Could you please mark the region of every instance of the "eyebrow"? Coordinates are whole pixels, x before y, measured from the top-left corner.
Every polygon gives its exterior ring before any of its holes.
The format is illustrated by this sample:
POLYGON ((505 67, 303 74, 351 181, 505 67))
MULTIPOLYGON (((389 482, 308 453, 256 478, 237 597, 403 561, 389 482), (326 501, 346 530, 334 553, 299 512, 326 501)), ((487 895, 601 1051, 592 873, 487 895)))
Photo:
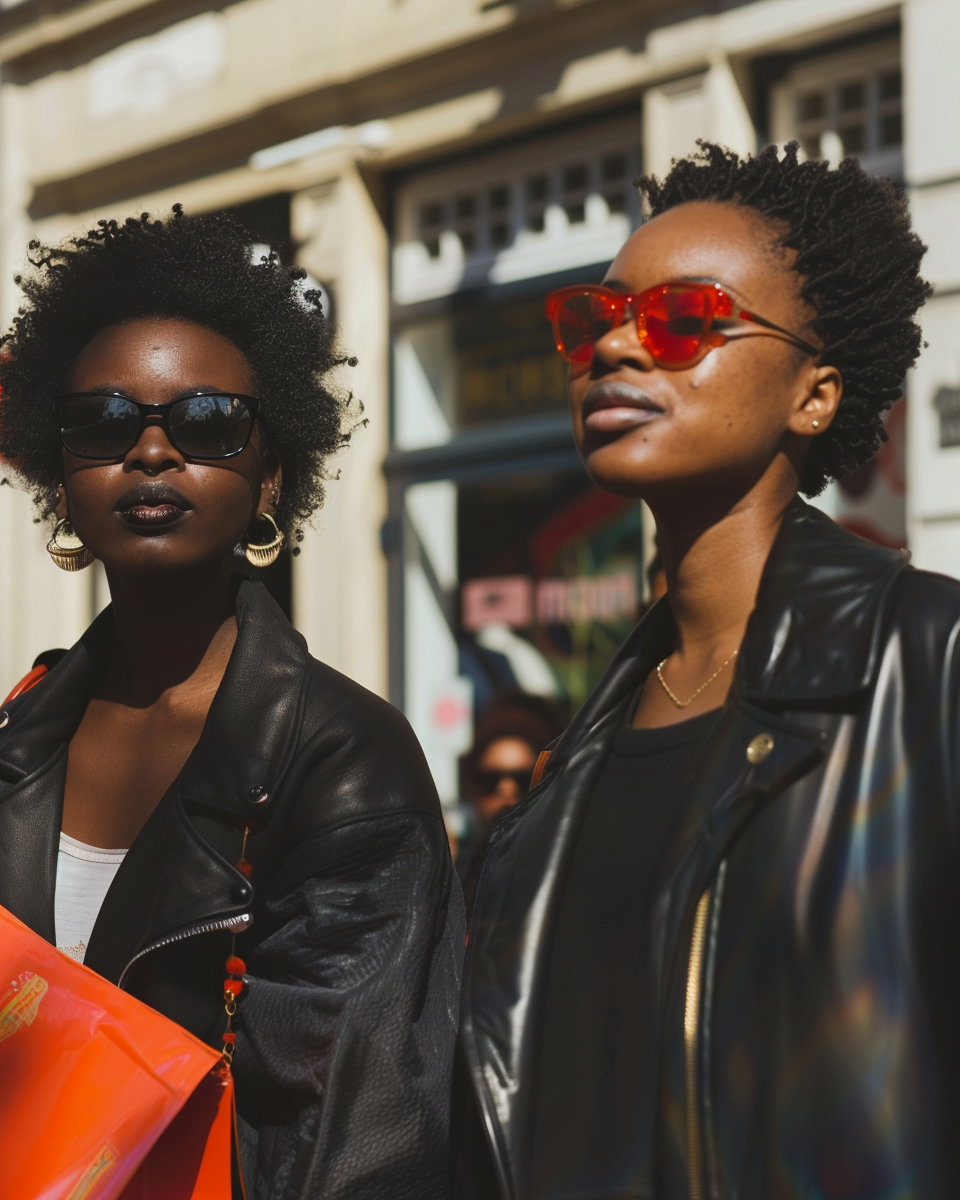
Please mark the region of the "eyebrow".
MULTIPOLYGON (((749 301, 743 293, 716 277, 712 276, 678 275, 662 282, 694 283, 718 285, 734 297, 747 308, 751 307, 749 301)), ((630 292, 630 287, 621 280, 612 279, 604 281, 603 285, 615 291, 630 292)))
MULTIPOLYGON (((182 390, 171 397, 169 403, 201 394, 214 395, 222 395, 243 394, 231 389, 199 384, 182 390)), ((136 400, 125 388, 114 383, 102 383, 82 390, 86 394, 116 395, 127 399, 136 400)))

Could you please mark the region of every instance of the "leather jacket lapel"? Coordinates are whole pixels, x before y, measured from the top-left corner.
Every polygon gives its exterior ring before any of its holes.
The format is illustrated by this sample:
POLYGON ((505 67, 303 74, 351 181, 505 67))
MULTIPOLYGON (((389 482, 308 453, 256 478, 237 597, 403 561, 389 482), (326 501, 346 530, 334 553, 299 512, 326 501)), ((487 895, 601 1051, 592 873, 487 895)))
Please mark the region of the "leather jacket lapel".
POLYGON ((725 713, 703 753, 700 768, 685 805, 685 821, 675 844, 674 859, 667 864, 655 918, 654 961, 658 1000, 663 1000, 670 969, 678 951, 682 957, 695 907, 738 835, 762 806, 816 766, 823 758, 827 735, 820 730, 786 723, 760 711, 731 706, 725 713))
POLYGON ((254 890, 238 869, 218 855, 196 832, 173 788, 166 794, 134 842, 111 885, 97 919, 84 963, 112 982, 119 984, 127 967, 149 946, 180 936, 197 923, 213 923, 230 920, 250 910, 254 890))
POLYGON ((301 728, 309 654, 303 636, 293 629, 263 585, 252 581, 241 584, 237 598, 238 638, 198 742, 177 779, 179 798, 242 816, 261 818, 273 807, 271 803, 294 754, 301 728))

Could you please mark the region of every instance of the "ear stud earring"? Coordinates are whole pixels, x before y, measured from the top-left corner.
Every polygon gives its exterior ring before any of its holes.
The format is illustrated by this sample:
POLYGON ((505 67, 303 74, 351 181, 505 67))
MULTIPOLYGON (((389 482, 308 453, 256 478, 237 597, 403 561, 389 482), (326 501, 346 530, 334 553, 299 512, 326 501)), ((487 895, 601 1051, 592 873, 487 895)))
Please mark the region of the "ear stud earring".
POLYGON ((813 420, 815 421, 812 421, 812 427, 815 429, 819 428, 819 423, 817 420, 813 420))

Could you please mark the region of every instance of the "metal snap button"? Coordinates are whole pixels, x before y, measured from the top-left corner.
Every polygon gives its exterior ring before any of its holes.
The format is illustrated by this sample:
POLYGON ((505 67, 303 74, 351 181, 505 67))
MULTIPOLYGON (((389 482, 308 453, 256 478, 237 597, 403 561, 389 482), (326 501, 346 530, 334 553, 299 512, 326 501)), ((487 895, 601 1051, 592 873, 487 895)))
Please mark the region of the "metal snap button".
POLYGON ((774 738, 768 733, 760 733, 753 738, 746 749, 746 759, 752 764, 757 764, 767 757, 774 747, 774 738))
POLYGON ((250 788, 248 795, 250 803, 258 805, 264 803, 270 798, 266 788, 261 785, 256 785, 250 788))
POLYGON ((9 714, 5 711, 0 711, 0 729, 6 727, 9 722, 9 714))

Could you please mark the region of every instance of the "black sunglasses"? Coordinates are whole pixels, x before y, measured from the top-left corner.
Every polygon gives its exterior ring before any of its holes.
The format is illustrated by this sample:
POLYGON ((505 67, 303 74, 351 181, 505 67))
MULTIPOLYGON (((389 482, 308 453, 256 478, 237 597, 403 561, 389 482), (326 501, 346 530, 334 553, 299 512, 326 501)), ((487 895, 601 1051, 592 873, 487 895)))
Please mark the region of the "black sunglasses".
POLYGON ((166 404, 142 404, 120 393, 70 393, 54 400, 62 442, 68 452, 80 458, 111 460, 122 458, 137 444, 149 419, 157 418, 172 446, 185 456, 194 459, 225 459, 241 453, 249 441, 259 408, 258 398, 231 393, 202 393, 181 398, 166 404))
POLYGON ((484 795, 494 793, 502 779, 512 779, 521 795, 525 795, 529 791, 533 772, 533 767, 525 769, 512 771, 486 770, 476 770, 474 779, 484 795))

